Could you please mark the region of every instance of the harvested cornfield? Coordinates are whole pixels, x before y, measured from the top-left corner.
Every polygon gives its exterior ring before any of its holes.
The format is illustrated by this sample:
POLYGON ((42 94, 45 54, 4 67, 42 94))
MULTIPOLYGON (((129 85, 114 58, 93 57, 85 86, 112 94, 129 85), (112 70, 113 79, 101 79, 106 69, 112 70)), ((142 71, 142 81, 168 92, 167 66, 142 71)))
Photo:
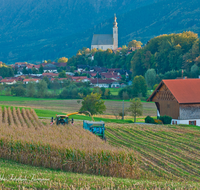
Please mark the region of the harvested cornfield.
POLYGON ((161 178, 175 180, 185 180, 200 181, 200 128, 196 127, 190 127, 155 125, 137 125, 127 126, 117 125, 113 126, 107 127, 106 135, 110 144, 116 147, 126 148, 136 151, 144 164, 144 168, 147 172, 150 171, 154 174, 155 178, 161 178))
POLYGON ((43 124, 51 121, 41 122, 33 110, 25 109, 7 108, 5 107, 0 109, 0 157, 6 159, 10 159, 21 163, 66 171, 91 174, 116 177, 162 181, 168 180, 179 181, 191 181, 200 182, 200 129, 196 127, 189 127, 158 125, 117 124, 106 124, 106 131, 107 141, 106 143, 99 138, 88 131, 84 130, 82 126, 82 122, 75 122, 74 126, 70 125, 64 126, 60 126, 43 124))
POLYGON ((0 156, 1 158, 14 160, 21 163, 56 169, 61 169, 65 171, 84 173, 99 175, 138 179, 146 172, 139 169, 139 161, 137 155, 134 151, 127 151, 120 148, 116 148, 103 141, 98 137, 83 129, 82 124, 65 126, 57 126, 55 125, 51 126, 50 124, 44 125, 38 120, 37 116, 33 110, 25 109, 13 109, 4 107, 2 111, 3 120, 2 118, 3 125, 0 129, 0 156))

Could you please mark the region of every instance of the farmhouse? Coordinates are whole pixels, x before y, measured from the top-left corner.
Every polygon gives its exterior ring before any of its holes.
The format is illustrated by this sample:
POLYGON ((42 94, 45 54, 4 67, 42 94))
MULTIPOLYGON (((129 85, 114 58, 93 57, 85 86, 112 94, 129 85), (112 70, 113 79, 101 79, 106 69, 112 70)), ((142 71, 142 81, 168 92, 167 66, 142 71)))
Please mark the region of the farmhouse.
POLYGON ((200 126, 200 79, 176 79, 174 80, 163 80, 148 99, 147 101, 151 101, 155 102, 157 109, 157 115, 160 116, 167 115, 172 117, 172 124, 187 124, 200 126))

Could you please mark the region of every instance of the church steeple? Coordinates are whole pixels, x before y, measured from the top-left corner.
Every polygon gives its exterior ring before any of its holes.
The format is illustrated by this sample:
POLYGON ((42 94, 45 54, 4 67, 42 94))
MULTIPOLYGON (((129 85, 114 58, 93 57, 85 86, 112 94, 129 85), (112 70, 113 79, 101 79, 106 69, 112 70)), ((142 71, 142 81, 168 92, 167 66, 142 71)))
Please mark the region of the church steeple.
POLYGON ((113 27, 117 27, 118 24, 116 20, 117 20, 116 14, 114 14, 114 20, 113 27))
POLYGON ((114 49, 117 49, 118 47, 118 25, 117 27, 118 24, 116 20, 117 20, 116 14, 114 14, 113 30, 113 37, 114 45, 114 49))

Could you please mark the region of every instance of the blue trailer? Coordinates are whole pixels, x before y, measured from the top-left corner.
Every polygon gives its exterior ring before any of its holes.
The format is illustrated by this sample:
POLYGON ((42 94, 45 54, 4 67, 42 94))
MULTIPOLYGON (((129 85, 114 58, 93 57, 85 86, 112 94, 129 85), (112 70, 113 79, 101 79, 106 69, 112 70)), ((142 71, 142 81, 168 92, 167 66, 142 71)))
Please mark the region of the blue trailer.
POLYGON ((102 121, 98 122, 90 121, 83 121, 83 128, 87 130, 88 130, 94 134, 98 136, 104 140, 106 141, 105 132, 106 128, 105 130, 105 123, 102 121))

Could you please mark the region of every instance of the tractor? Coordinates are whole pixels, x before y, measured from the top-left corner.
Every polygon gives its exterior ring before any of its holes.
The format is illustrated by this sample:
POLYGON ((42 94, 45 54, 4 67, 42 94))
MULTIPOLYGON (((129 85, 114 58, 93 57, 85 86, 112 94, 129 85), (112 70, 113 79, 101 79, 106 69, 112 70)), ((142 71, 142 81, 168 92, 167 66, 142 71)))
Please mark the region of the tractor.
MULTIPOLYGON (((105 123, 103 121, 97 122, 95 122, 90 112, 88 111, 86 111, 82 112, 76 112, 65 115, 56 115, 56 118, 54 120, 56 120, 56 125, 62 124, 61 125, 69 124, 71 120, 71 123, 73 123, 72 120, 74 119, 70 120, 69 117, 69 116, 79 114, 85 113, 89 114, 93 121, 83 121, 83 128, 86 130, 88 130, 94 134, 98 136, 102 139, 106 141, 105 132, 106 128, 105 130, 105 123)), ((52 123, 53 125, 53 116, 52 118, 52 123)))
POLYGON ((87 130, 88 130, 94 134, 98 136, 102 139, 106 141, 105 132, 106 128, 105 130, 105 123, 102 121, 98 122, 90 121, 83 121, 83 128, 87 130))

